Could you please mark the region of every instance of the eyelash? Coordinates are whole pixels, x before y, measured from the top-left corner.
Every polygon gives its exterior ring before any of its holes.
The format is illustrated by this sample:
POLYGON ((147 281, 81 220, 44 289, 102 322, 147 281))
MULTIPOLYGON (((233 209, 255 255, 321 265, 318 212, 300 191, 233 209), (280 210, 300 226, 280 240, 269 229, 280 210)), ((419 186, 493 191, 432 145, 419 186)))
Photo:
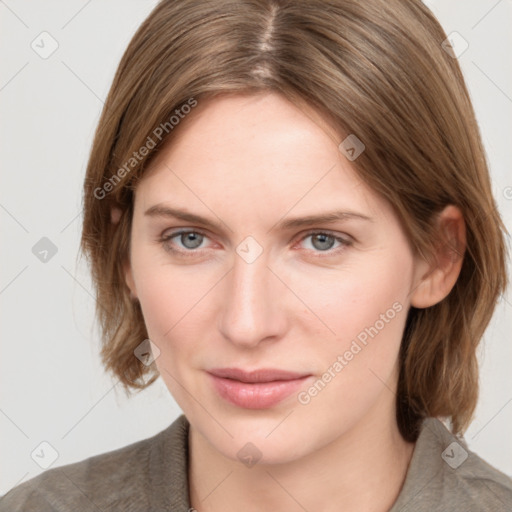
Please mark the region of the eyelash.
MULTIPOLYGON (((187 257, 195 257, 203 251, 200 249, 191 249, 187 250, 177 249, 171 246, 169 243, 172 239, 184 234, 194 233, 202 236, 208 238, 208 235, 200 230, 194 229, 184 229, 172 232, 166 235, 162 234, 158 241, 163 245, 166 251, 187 257)), ((303 235, 299 242, 301 242, 310 236, 322 234, 333 238, 333 239, 341 244, 341 246, 335 249, 330 249, 323 251, 313 251, 311 252, 316 253, 314 257, 323 257, 336 255, 347 247, 352 245, 353 241, 347 238, 340 237, 329 231, 315 230, 311 230, 303 235)))

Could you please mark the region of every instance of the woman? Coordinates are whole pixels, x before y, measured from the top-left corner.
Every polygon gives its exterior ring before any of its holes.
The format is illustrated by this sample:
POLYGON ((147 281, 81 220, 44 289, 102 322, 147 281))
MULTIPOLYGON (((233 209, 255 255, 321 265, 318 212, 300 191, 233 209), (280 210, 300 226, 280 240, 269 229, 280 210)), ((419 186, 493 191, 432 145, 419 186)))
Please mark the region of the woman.
POLYGON ((83 252, 90 258, 104 340, 102 355, 105 365, 129 389, 147 387, 160 375, 185 414, 152 438, 80 462, 52 469, 12 490, 0 502, 0 510, 340 510, 351 511, 512 510, 512 481, 469 450, 461 436, 471 420, 477 398, 476 348, 506 285, 504 231, 492 194, 479 131, 461 72, 439 24, 420 1, 279 0, 195 1, 162 1, 134 36, 120 64, 97 129, 84 184, 83 252))

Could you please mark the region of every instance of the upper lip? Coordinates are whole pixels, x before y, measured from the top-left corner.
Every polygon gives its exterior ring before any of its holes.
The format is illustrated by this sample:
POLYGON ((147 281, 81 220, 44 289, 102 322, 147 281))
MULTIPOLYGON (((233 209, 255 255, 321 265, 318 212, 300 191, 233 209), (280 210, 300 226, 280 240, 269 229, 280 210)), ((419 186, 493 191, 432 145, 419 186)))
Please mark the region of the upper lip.
POLYGON ((279 369, 263 368, 250 371, 246 371, 238 368, 217 368, 208 371, 213 375, 218 377, 230 379, 248 383, 256 383, 293 380, 308 376, 311 374, 292 372, 279 369))

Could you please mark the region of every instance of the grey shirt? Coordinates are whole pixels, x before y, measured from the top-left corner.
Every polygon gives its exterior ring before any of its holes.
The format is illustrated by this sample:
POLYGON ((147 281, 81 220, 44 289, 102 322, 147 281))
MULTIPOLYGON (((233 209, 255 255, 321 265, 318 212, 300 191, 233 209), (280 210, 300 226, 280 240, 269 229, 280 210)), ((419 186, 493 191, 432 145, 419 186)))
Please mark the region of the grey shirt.
MULTIPOLYGON (((94 456, 82 461, 50 469, 13 489, 0 499, 0 512, 18 512, 121 511, 125 512, 162 511, 187 512, 191 508, 188 495, 188 422, 183 414, 164 430, 153 436, 113 451, 94 456)), ((395 503, 389 512, 460 512, 512 512, 512 479, 495 469, 469 450, 464 441, 454 437, 438 419, 428 418, 423 421, 403 487, 395 503)))

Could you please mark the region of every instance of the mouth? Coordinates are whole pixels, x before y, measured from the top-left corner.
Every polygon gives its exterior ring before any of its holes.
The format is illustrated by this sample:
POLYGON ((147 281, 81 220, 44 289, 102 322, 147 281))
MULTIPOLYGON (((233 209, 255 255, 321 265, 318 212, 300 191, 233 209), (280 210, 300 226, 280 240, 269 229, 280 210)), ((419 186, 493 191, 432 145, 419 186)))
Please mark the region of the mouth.
POLYGON ((225 400, 238 407, 249 409, 265 409, 275 406, 300 388, 312 374, 291 372, 277 369, 260 369, 252 371, 247 371, 236 368, 218 368, 207 372, 211 379, 214 387, 220 396, 225 400))

